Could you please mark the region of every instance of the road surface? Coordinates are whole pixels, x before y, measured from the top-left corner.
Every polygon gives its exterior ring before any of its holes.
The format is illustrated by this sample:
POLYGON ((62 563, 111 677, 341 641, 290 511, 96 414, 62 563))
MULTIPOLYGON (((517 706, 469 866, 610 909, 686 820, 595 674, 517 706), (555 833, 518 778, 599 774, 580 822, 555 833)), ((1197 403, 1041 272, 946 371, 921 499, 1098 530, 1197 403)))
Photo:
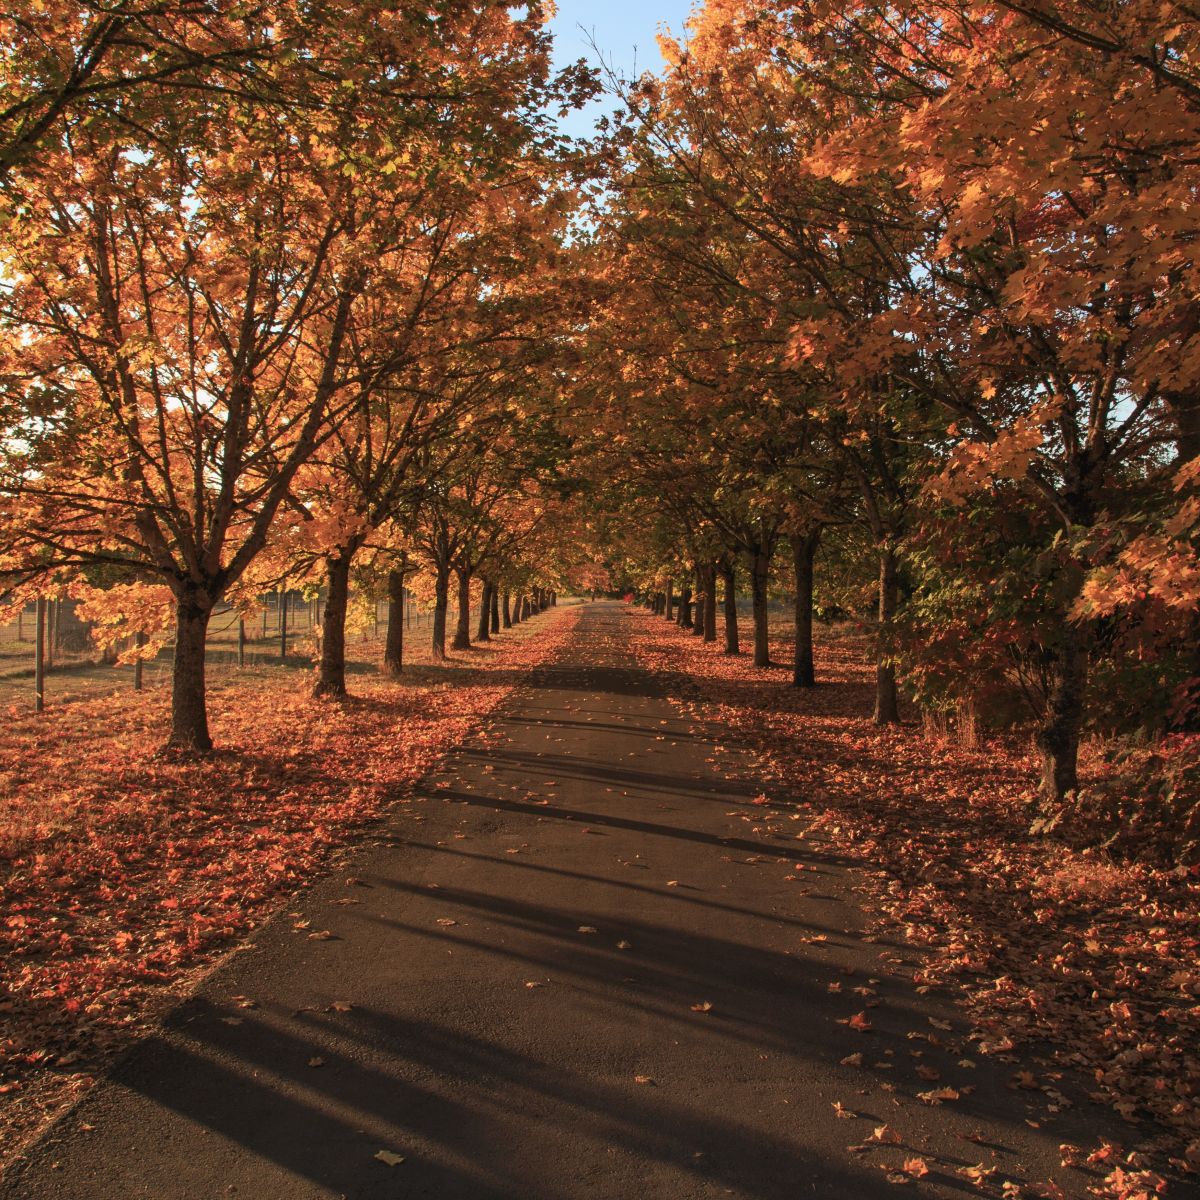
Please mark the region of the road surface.
POLYGON ((755 786, 726 781, 753 772, 747 752, 683 717, 670 695, 675 683, 640 670, 626 647, 626 631, 645 617, 603 602, 588 606, 566 651, 531 677, 485 734, 457 753, 345 868, 319 883, 226 962, 16 1167, 0 1190, 5 1200, 199 1200, 229 1196, 257 1200, 491 1200, 893 1197, 918 1158, 929 1172, 906 1193, 957 1197, 980 1194, 959 1169, 990 1168, 993 1195, 1003 1180, 1062 1180, 1066 1196, 1085 1195, 1082 1176, 1059 1170, 1058 1143, 1086 1138, 1096 1116, 1046 1114, 1045 1096, 1012 1089, 1013 1063, 961 1065, 966 1025, 947 999, 917 994, 908 980, 917 957, 898 944, 866 939, 849 868, 797 836, 785 810, 753 832, 755 786), (934 1107, 916 1095, 950 1083, 975 1089, 934 1107), (873 1028, 862 1033, 841 1022, 865 1011, 873 1028))

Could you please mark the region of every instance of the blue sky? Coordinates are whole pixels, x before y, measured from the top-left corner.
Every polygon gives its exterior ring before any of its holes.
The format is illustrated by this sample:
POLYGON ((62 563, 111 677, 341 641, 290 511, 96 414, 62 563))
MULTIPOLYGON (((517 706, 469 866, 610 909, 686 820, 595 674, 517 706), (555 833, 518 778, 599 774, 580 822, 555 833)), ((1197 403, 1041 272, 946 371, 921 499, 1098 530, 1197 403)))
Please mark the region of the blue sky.
MULTIPOLYGON (((625 76, 648 69, 657 70, 661 63, 655 35, 663 24, 678 35, 692 7, 692 0, 558 0, 558 14, 552 23, 556 45, 556 60, 563 65, 582 57, 594 62, 597 58, 588 41, 592 37, 604 58, 625 76)), ((582 114, 574 114, 562 123, 565 130, 578 136, 590 134, 595 118, 615 106, 611 98, 606 98, 582 114)))

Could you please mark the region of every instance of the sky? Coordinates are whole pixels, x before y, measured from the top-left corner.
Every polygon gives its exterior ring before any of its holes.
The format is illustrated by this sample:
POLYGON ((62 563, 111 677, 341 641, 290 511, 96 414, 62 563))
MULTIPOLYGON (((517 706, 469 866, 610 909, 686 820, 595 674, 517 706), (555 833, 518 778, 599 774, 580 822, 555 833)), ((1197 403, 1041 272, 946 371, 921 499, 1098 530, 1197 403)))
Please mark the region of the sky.
MULTIPOLYGON (((558 13, 550 26, 555 34, 556 60, 561 66, 583 57, 598 65, 596 54, 589 43, 594 40, 604 59, 622 75, 630 76, 645 70, 657 70, 662 63, 655 38, 661 26, 666 25, 672 33, 679 34, 692 6, 692 0, 557 0, 558 13)), ((614 100, 607 96, 582 113, 574 113, 561 123, 564 131, 579 136, 590 135, 595 118, 615 108, 614 100)))

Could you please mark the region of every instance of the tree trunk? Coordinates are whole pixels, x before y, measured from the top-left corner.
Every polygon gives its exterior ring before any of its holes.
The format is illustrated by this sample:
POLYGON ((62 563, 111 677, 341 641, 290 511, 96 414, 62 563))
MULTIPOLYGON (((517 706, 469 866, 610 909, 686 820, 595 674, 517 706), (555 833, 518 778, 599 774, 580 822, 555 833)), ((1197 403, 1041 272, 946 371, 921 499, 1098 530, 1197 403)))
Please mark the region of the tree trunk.
POLYGON ((895 667, 890 658, 892 651, 891 640, 899 599, 899 578, 895 549, 890 543, 885 543, 880 552, 877 662, 876 699, 874 720, 877 725, 884 726, 900 723, 898 696, 895 667))
POLYGON ((490 632, 493 634, 499 634, 501 627, 499 605, 499 589, 497 585, 493 584, 491 588, 489 611, 490 611, 490 632))
MULTIPOLYGON (((144 661, 139 653, 134 663, 134 691, 141 692, 144 688, 144 661)), ((144 631, 139 630, 135 636, 135 645, 139 651, 146 645, 147 637, 144 631)))
POLYGON ((205 660, 207 631, 212 609, 212 601, 201 593, 188 589, 176 598, 176 638, 173 669, 172 704, 172 723, 168 746, 177 749, 202 752, 211 751, 212 743, 207 722, 205 660))
POLYGON ((673 589, 673 581, 668 580, 666 585, 665 596, 664 616, 667 621, 673 621, 673 608, 674 604, 673 589))
POLYGON ((1088 668, 1088 657, 1082 634, 1068 625, 1065 635, 1065 644, 1056 663, 1045 716, 1037 735, 1037 742, 1043 761, 1041 788, 1045 799, 1058 801, 1077 788, 1077 760, 1088 668))
POLYGON ((351 561, 351 553, 338 553, 328 557, 326 561, 328 595, 325 603, 321 642, 321 654, 317 680, 313 690, 314 697, 330 696, 343 698, 346 694, 345 672, 346 622, 351 561))
POLYGON ((793 534, 792 541, 794 565, 795 607, 794 615, 795 639, 793 685, 800 688, 811 688, 816 684, 813 648, 813 613, 814 561, 822 533, 817 529, 802 536, 793 534))
POLYGON ((752 599, 754 634, 754 666, 759 667, 770 666, 769 632, 768 590, 770 563, 770 556, 765 550, 759 549, 753 554, 752 575, 752 599))
POLYGON ((740 645, 736 591, 736 569, 733 563, 723 563, 720 569, 723 580, 725 655, 736 656, 740 654, 740 645))
POLYGON ((1196 391, 1163 393, 1168 408, 1176 423, 1176 441, 1178 466, 1188 462, 1200 455, 1200 396, 1196 391))
POLYGON ((471 648, 470 625, 470 595, 471 575, 470 571, 460 568, 456 570, 457 580, 457 625, 451 648, 455 650, 466 650, 471 648))
POLYGON ((387 629, 383 661, 383 672, 388 675, 400 675, 403 670, 404 644, 405 588, 405 571, 401 569, 391 569, 388 574, 388 610, 387 629))
POLYGON ((521 600, 521 617, 522 621, 527 621, 532 617, 533 613, 532 605, 529 595, 525 593, 521 600))
POLYGON ((695 569, 695 600, 692 631, 694 637, 703 638, 705 625, 707 618, 708 595, 705 584, 705 576, 702 568, 698 563, 695 569))
POLYGON ((476 642, 486 642, 490 640, 493 585, 485 579, 482 586, 479 621, 477 625, 476 642))
POLYGON ((703 631, 703 635, 705 643, 714 643, 717 639, 717 571, 715 563, 708 563, 704 570, 704 583, 706 594, 705 616, 703 631))
POLYGON ((432 627, 432 654, 435 659, 443 661, 446 657, 446 631, 449 600, 449 567, 438 564, 436 569, 435 590, 435 603, 432 627))
POLYGON ((42 713, 45 707, 45 670, 46 666, 45 655, 46 627, 46 601, 39 595, 36 600, 35 665, 35 712, 42 713))
POLYGON ((509 590, 503 591, 501 616, 503 629, 508 629, 512 628, 513 622, 511 608, 511 595, 509 590))
POLYGON ((678 624, 681 629, 691 629, 693 624, 692 609, 692 591, 690 587, 684 587, 681 593, 678 615, 678 624))

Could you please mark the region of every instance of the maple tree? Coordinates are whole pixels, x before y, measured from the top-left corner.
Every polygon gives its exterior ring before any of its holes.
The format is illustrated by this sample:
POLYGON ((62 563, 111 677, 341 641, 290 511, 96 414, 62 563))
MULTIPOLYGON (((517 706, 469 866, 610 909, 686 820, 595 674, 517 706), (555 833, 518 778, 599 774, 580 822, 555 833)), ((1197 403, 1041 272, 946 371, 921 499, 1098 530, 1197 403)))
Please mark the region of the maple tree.
MULTIPOLYGON (((558 135, 552 114, 595 93, 588 70, 552 71, 547 5, 440 0, 434 5, 17 2, 0 20, 0 583, 6 605, 51 595, 76 602, 104 650, 147 663, 173 647, 171 728, 126 701, 107 735, 102 705, 84 708, 86 750, 68 754, 65 714, 20 725, 53 755, 43 791, 109 772, 133 797, 124 811, 101 783, 69 811, 98 806, 97 839, 42 823, 4 848, 30 874, 0 881, 17 907, 2 936, 25 955, 32 912, 59 883, 127 853, 126 819, 175 850, 152 797, 177 794, 210 874, 191 881, 147 863, 136 879, 165 911, 150 916, 121 882, 119 903, 141 926, 109 936, 98 890, 78 900, 91 924, 79 966, 66 942, 4 978, 39 1013, 76 987, 95 1004, 111 985, 131 1004, 142 985, 126 954, 163 979, 234 930, 346 830, 380 812, 385 787, 414 778, 466 728, 470 689, 411 693, 403 680, 407 600, 433 610, 419 675, 554 606, 564 590, 636 594, 658 618, 629 625, 640 664, 686 683, 868 870, 867 906, 933 955, 923 979, 958 983, 990 1054, 1027 1035, 1063 1040, 1114 1109, 1194 1140, 1194 1055, 1174 1028, 1194 1025, 1194 871, 1200 839, 1196 727, 1200 721, 1200 21, 1176 0, 942 0, 844 6, 829 0, 707 0, 663 47, 662 73, 614 85, 623 108, 585 149, 558 135), (314 695, 346 696, 348 642, 389 606, 380 682, 363 684, 407 738, 365 706, 307 703, 306 765, 329 758, 301 810, 236 800, 224 834, 222 796, 278 791, 282 762, 253 758, 256 736, 286 737, 265 687, 237 688, 237 716, 219 715, 234 755, 145 767, 151 734, 189 752, 211 749, 205 668, 214 611, 244 620, 280 589, 280 658, 287 658, 286 594, 313 602, 314 695), (375 754, 368 796, 337 774, 354 738, 375 754), (743 657, 737 589, 749 598, 752 654, 743 657), (105 736, 140 756, 116 771, 105 736)), ((1132 1157, 1108 1177, 1116 1195, 1158 1186, 1132 1157)), ((10 737, 1 767, 25 787, 20 748, 10 737)), ((929 1169, 910 1157, 890 1180, 907 1185, 929 1169)), ((855 1037, 875 1028, 865 1008, 843 1019, 855 1037)), ((961 1098, 950 1086, 916 1093, 929 1106, 961 1098)), ((497 657, 527 667, 555 643, 497 657)), ((505 691, 480 688, 480 712, 505 691)))
MULTIPOLYGON (((760 507, 792 490, 810 526, 838 516, 868 532, 878 557, 876 720, 899 719, 897 673, 919 617, 928 636, 932 608, 908 608, 933 553, 954 576, 950 510, 974 503, 1012 514, 1027 543, 1009 562, 1019 573, 996 596, 1028 592, 1021 618, 987 603, 975 608, 994 650, 1018 653, 1016 671, 1038 718, 1045 794, 1058 799, 1074 791, 1092 671, 1123 654, 1094 618, 1120 610, 1122 624, 1147 630, 1147 602, 1158 605, 1159 626, 1189 631, 1194 555, 1189 395, 1195 395, 1190 262, 1177 234, 1189 228, 1194 165, 1178 148, 1195 143, 1187 26, 1174 10, 1132 10, 1110 21, 1086 5, 1069 14, 962 4, 858 8, 745 1, 707 4, 693 19, 687 42, 664 40, 668 71, 627 89, 628 122, 613 137, 636 196, 622 236, 640 249, 672 226, 683 228, 656 264, 641 264, 646 301, 658 288, 681 311, 681 277, 712 243, 702 267, 711 285, 688 329, 687 365, 719 356, 724 374, 746 370, 748 385, 730 408, 746 429, 758 395, 769 401, 786 455, 759 461, 749 487, 760 507), (809 478, 789 488, 806 437, 824 459, 825 479, 856 482, 859 498, 849 506, 809 478), (756 313, 758 337, 752 350, 727 325, 736 303, 756 313), (719 328, 725 336, 703 349, 703 331, 719 328), (777 351, 779 326, 790 329, 784 354, 777 351), (997 139, 996 130, 1037 133, 997 139)), ((742 537, 758 595, 763 594, 775 545, 742 537)), ((804 559, 795 591, 808 591, 804 559)))
POLYGON ((204 702, 204 645, 210 613, 262 552, 302 466, 339 428, 365 390, 355 374, 358 318, 381 259, 395 253, 403 181, 429 170, 428 149, 475 143, 484 157, 504 157, 549 92, 548 44, 537 5, 518 15, 488 4, 449 4, 438 19, 384 6, 335 5, 322 10, 320 30, 338 26, 338 38, 321 40, 321 55, 282 56, 280 73, 300 72, 291 103, 266 102, 237 88, 197 89, 145 99, 135 124, 127 127, 123 113, 79 115, 5 183, 15 200, 6 226, 5 377, 14 419, 7 430, 2 488, 15 507, 3 567, 10 579, 34 579, 53 569, 98 565, 165 582, 176 598, 173 745, 204 750, 210 745, 204 702))

